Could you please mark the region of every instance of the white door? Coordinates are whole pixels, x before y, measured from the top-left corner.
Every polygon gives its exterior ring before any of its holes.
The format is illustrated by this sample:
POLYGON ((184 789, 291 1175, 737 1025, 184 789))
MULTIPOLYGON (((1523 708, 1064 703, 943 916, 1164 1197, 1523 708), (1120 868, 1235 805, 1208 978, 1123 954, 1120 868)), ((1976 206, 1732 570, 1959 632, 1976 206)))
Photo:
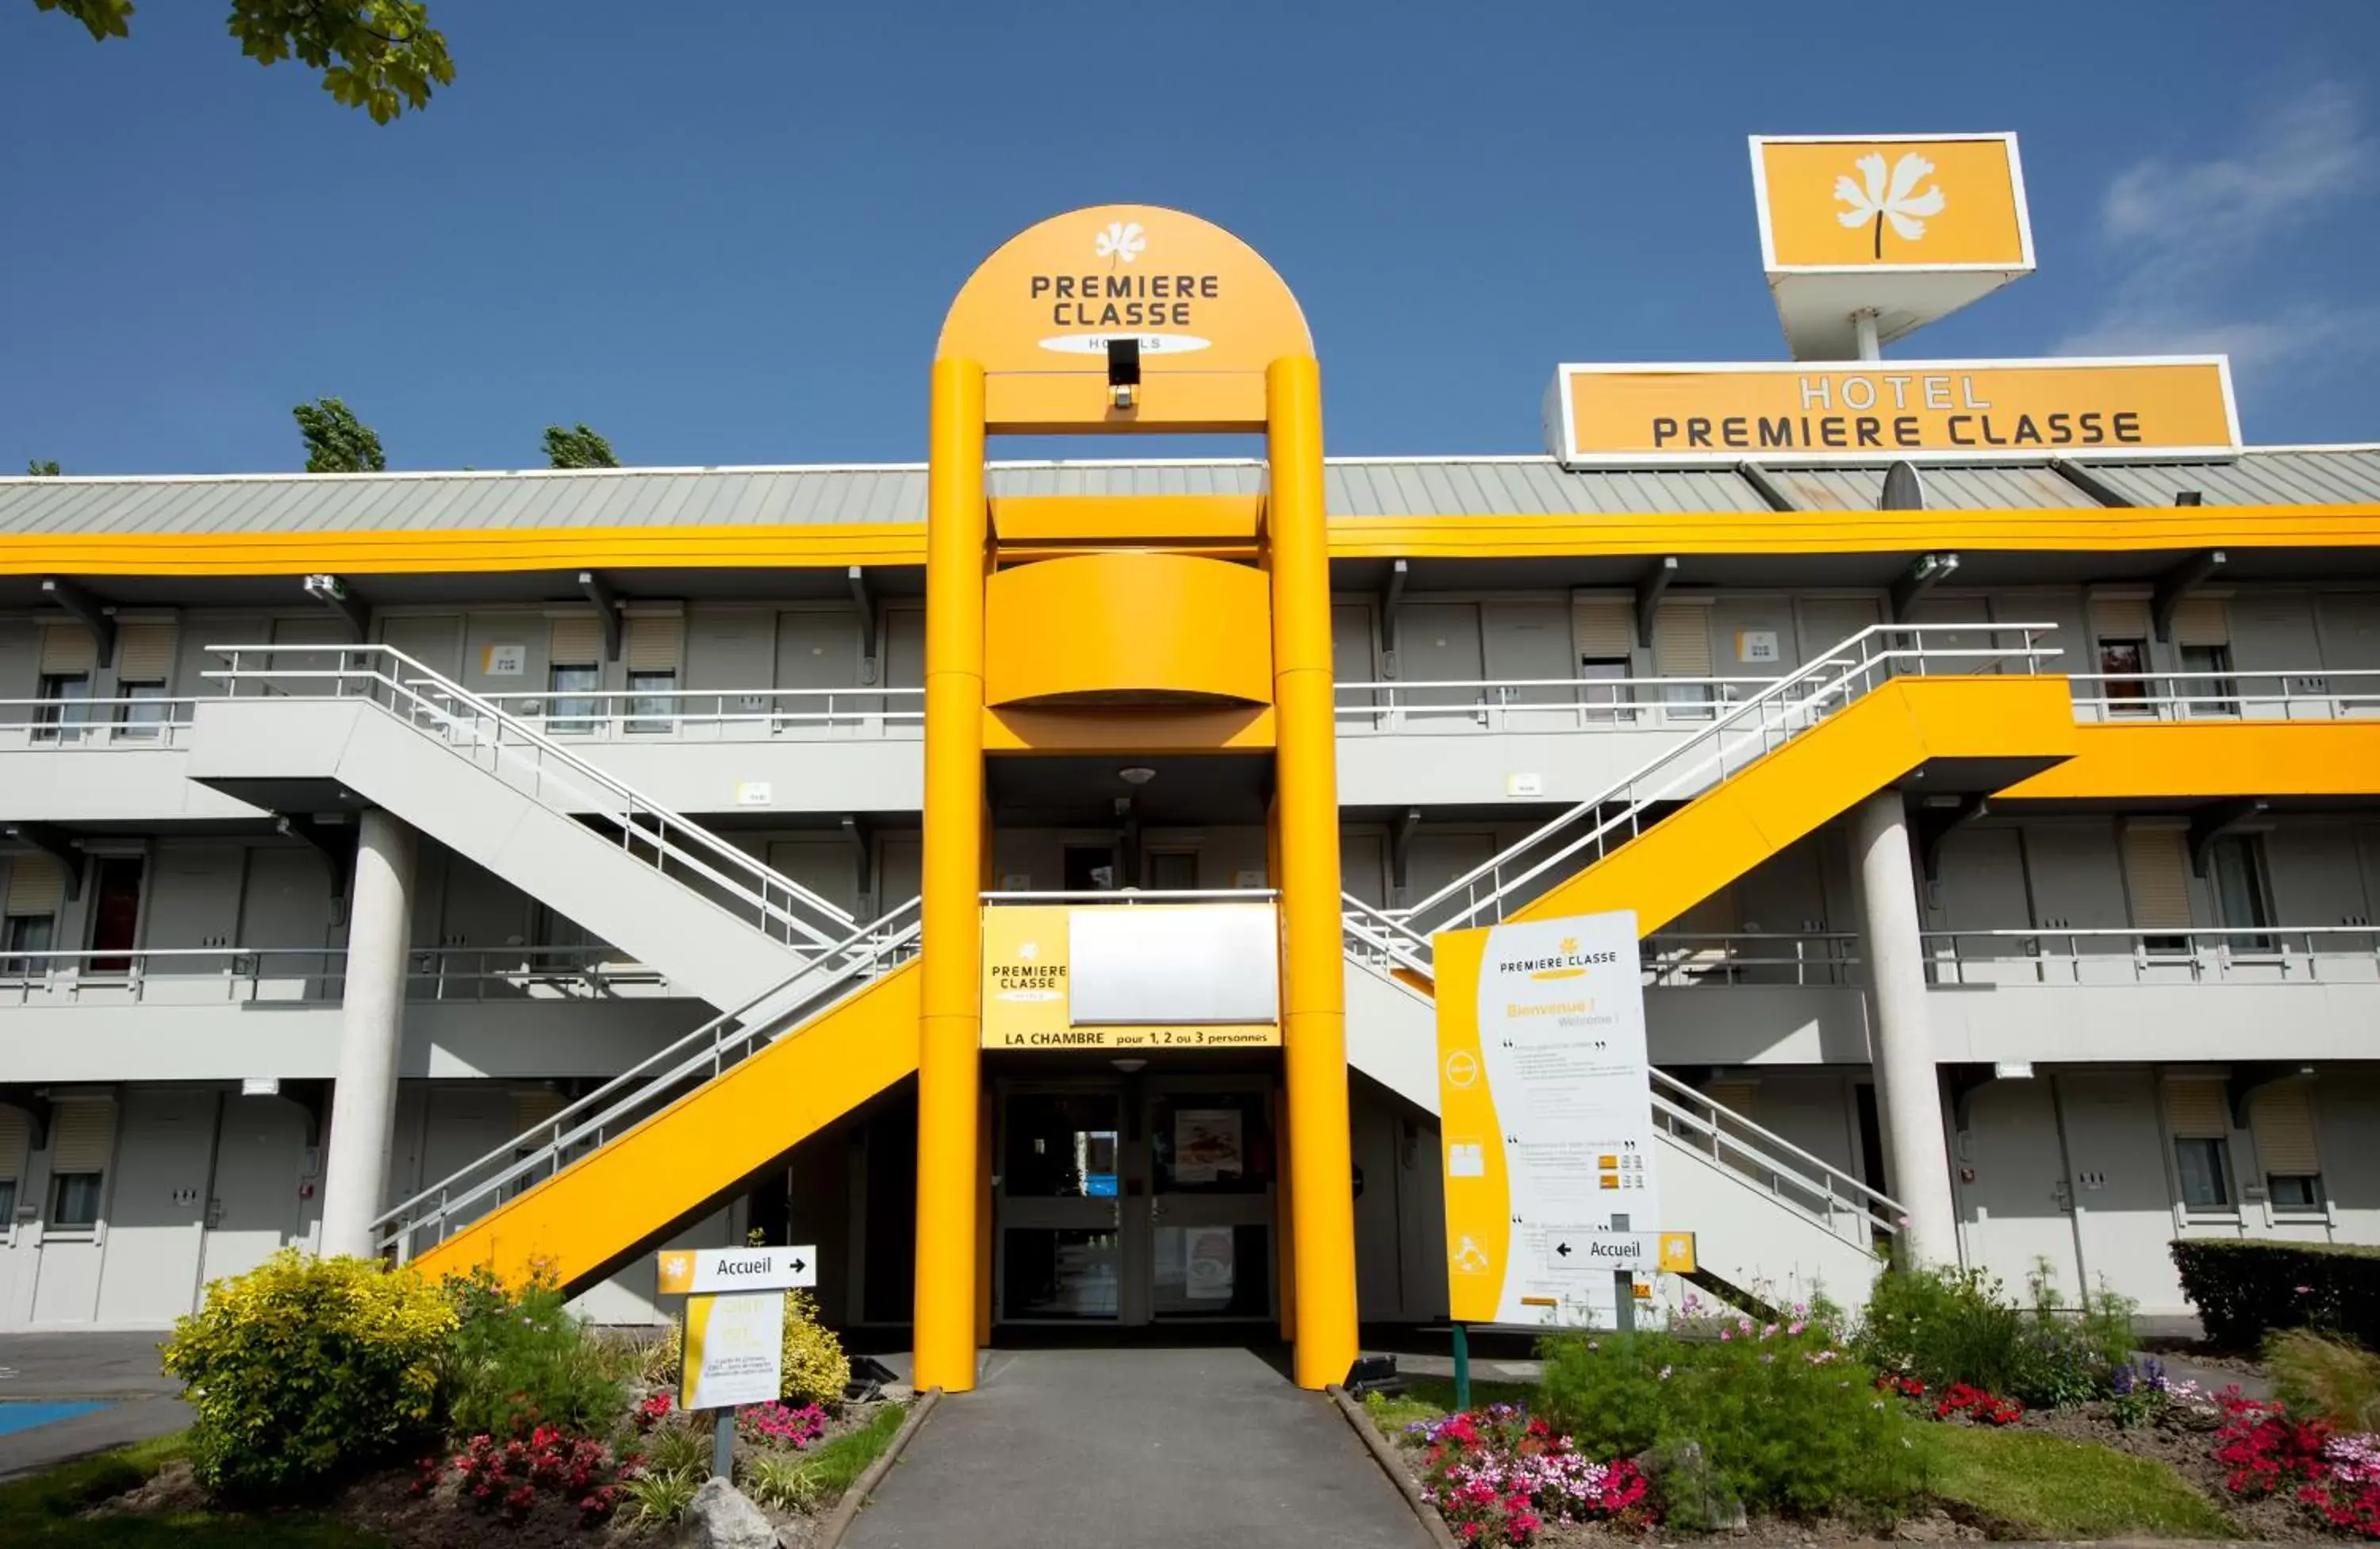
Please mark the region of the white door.
POLYGON ((1397 622, 1399 684, 1442 686, 1396 689, 1395 702, 1406 710, 1400 726, 1406 731, 1471 731, 1480 725, 1484 665, 1479 607, 1475 604, 1424 604, 1402 606, 1397 622))
POLYGON ((1968 1128, 1959 1136, 1953 1171, 1964 1261, 2001 1277, 2010 1292, 2020 1297, 2037 1260, 2047 1259, 2054 1267, 2061 1303, 2070 1306, 2077 1287, 2074 1226, 2050 1079, 1995 1080, 1974 1091, 1968 1099, 1968 1128))
POLYGON ((278 1097, 225 1096, 202 1271, 204 1282, 243 1274, 283 1247, 298 1241, 300 1230, 298 1192, 305 1148, 306 1118, 299 1107, 278 1097))
POLYGON ((1147 1200, 1126 1200, 1128 1256, 1147 1264, 1147 1311, 1153 1322, 1271 1320, 1277 1282, 1273 1229, 1276 1174, 1271 1087, 1263 1077, 1153 1077, 1145 1087, 1148 1189, 1147 1200))

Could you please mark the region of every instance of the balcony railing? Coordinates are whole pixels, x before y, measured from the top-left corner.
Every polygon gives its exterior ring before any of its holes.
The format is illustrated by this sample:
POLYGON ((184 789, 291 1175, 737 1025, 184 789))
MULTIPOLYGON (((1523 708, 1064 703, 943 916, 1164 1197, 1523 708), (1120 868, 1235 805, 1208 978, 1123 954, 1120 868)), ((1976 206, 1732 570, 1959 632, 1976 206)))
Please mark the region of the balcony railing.
POLYGON ((1720 708, 1750 698, 1776 680, 1758 677, 1609 678, 1343 682, 1336 685, 1336 718, 1340 734, 1464 732, 1693 730, 1707 725, 1720 708))
POLYGON ((2206 674, 2075 674, 2070 677, 2079 719, 2117 722, 2144 720, 2233 721, 2243 720, 2326 721, 2380 716, 2380 669, 2344 669, 2314 672, 2228 672, 2206 674))
POLYGON ((492 693, 477 697, 538 726, 551 738, 622 741, 648 738, 689 741, 876 738, 914 738, 922 736, 923 689, 915 688, 492 693))
POLYGON ((1924 933, 1930 981, 1937 986, 2086 985, 2219 982, 2240 984, 2380 982, 2380 931, 2369 926, 2276 926, 2235 929, 2145 930, 2136 927, 2087 930, 2007 930, 1924 933))
MULTIPOLYGON (((53 1007, 229 1004, 336 1004, 344 997, 346 954, 343 948, 217 948, 0 952, 0 1005, 53 1007)), ((682 996, 663 974, 601 945, 555 946, 444 947, 417 949, 407 954, 407 999, 452 1003, 540 1000, 570 1001, 682 996)))
POLYGON ((0 699, 0 748, 155 748, 178 746, 186 741, 197 701, 192 698, 123 697, 104 699, 0 699))

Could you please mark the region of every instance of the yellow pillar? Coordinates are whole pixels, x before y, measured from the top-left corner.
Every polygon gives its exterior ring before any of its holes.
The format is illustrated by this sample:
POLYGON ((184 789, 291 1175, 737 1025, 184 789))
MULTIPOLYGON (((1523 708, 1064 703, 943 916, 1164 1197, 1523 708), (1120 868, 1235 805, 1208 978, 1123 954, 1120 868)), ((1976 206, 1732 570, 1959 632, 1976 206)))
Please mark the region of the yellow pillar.
POLYGON ((1283 1040, 1290 1135, 1290 1250, 1294 1268, 1295 1379, 1312 1390, 1343 1381, 1358 1350, 1348 1078, 1346 1063, 1328 535, 1324 503, 1319 372, 1311 356, 1275 360, 1268 369, 1268 452, 1270 478, 1266 523, 1270 585, 1277 743, 1276 795, 1283 945, 1283 1040))
POLYGON ((924 811, 914 1356, 916 1386, 970 1391, 976 1381, 979 1180, 980 888, 984 838, 982 749, 985 553, 986 545, 984 372, 975 361, 941 360, 933 366, 930 420, 924 738, 926 762, 924 811))

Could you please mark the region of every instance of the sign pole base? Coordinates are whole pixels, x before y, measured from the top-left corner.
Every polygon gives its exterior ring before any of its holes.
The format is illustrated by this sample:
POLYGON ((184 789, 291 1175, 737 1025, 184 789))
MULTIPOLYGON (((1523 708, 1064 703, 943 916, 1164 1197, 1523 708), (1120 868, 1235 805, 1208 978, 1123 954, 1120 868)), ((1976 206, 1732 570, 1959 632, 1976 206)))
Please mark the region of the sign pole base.
POLYGON ((735 1431, 736 1410, 730 1408, 715 1410, 712 1458, 712 1476, 733 1482, 733 1459, 735 1431))
POLYGON ((1452 1323, 1452 1348, 1454 1379, 1455 1407, 1458 1412, 1467 1412, 1471 1408, 1471 1387, 1470 1359, 1466 1323, 1457 1321, 1452 1323))
POLYGON ((1613 1271, 1616 1301, 1615 1306, 1617 1331, 1622 1333, 1633 1333, 1635 1325, 1635 1313, 1633 1289, 1633 1273, 1628 1269, 1613 1271))

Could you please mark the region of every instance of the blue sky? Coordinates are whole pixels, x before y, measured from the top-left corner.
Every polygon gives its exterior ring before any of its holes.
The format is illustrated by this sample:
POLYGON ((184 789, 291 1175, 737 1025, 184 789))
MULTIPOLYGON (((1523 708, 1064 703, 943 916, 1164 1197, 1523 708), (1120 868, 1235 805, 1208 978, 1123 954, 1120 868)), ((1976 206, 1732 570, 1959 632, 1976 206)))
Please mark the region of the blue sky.
POLYGON ((1122 199, 1183 206, 1232 227, 1272 261, 1305 304, 1325 369, 1330 450, 1344 454, 1537 451, 1539 396, 1557 360, 1782 359, 1783 344, 1760 274, 1745 134, 2017 129, 2023 147, 2040 272, 1896 348, 1905 357, 2229 349, 2252 441, 2380 440, 2380 2, 1917 5, 1285 4, 1168 5, 430 0, 459 73, 427 111, 383 128, 335 104, 296 66, 258 69, 223 34, 223 0, 146 0, 130 38, 103 44, 23 0, 0 0, 0 472, 54 457, 75 473, 288 470, 303 461, 290 405, 340 394, 383 436, 393 468, 538 466, 545 423, 586 420, 639 464, 909 460, 922 453, 926 370, 943 306, 976 262, 1008 235, 1057 210, 1122 199))

